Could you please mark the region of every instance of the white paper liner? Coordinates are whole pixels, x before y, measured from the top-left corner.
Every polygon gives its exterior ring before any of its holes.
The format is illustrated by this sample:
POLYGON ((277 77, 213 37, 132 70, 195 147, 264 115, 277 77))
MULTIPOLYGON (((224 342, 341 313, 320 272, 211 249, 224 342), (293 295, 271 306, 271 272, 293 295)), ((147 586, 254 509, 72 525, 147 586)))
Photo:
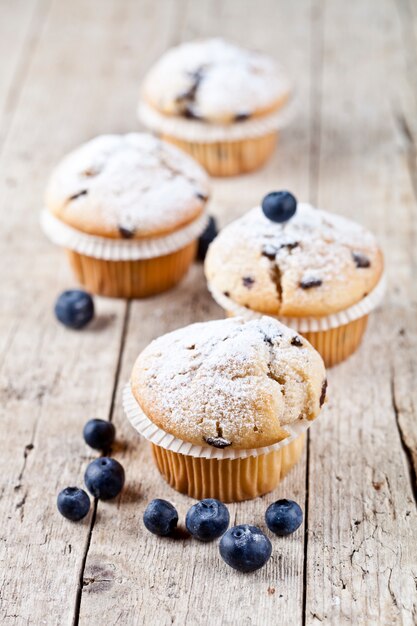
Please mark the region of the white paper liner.
MULTIPOLYGON (((287 438, 273 445, 260 448, 246 449, 233 449, 227 448, 221 449, 205 446, 199 446, 179 439, 159 428, 145 415, 132 392, 130 383, 127 383, 123 390, 123 407, 126 415, 132 425, 140 435, 152 443, 167 450, 194 457, 219 460, 255 457, 266 454, 284 447, 306 432, 314 420, 301 419, 290 425, 284 425, 283 428, 290 434, 287 438)), ((326 405, 322 410, 326 410, 326 405)))
MULTIPOLYGON (((356 304, 342 311, 325 316, 319 317, 290 317, 269 315, 289 327, 301 333, 306 332, 317 332, 324 331, 339 327, 361 318, 369 313, 380 305, 385 294, 386 286, 386 279, 384 273, 376 287, 364 298, 356 304)), ((208 288, 214 299, 223 309, 246 319, 256 319, 266 315, 240 305, 219 291, 209 284, 208 288)))
POLYGON ((119 240, 89 235, 69 226, 44 209, 41 213, 40 221, 43 231, 52 242, 56 244, 86 256, 105 260, 118 261, 128 261, 148 259, 163 256, 174 252, 186 246, 201 235, 208 223, 208 217, 205 212, 198 218, 186 226, 168 235, 140 240, 119 240))
POLYGON ((196 120, 185 119, 178 116, 169 116, 161 113, 143 101, 139 103, 137 111, 139 120, 148 128, 155 132, 172 136, 187 141, 209 143, 221 141, 233 141, 260 137, 281 129, 289 124, 295 115, 297 107, 297 101, 294 96, 277 111, 267 115, 225 125, 207 123, 196 120))

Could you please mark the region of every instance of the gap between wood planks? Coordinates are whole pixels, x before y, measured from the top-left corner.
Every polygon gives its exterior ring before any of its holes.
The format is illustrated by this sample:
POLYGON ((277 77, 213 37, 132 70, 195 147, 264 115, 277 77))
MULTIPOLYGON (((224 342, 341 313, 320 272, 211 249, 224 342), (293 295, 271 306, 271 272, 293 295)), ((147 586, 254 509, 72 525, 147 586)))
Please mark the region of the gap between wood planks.
MULTIPOLYGON (((94 498, 93 510, 84 549, 79 572, 75 602, 73 622, 73 626, 78 625, 79 620, 83 587, 85 587, 84 576, 87 559, 97 515, 98 503, 98 499, 94 498)), ((126 339, 129 320, 130 308, 131 303, 127 299, 125 306, 120 343, 112 392, 109 410, 108 419, 111 423, 114 414, 115 402, 120 376, 121 367, 126 339)))
MULTIPOLYGON (((406 70, 405 75, 410 91, 410 96, 413 100, 411 104, 417 104, 416 90, 417 86, 417 35, 413 28, 416 16, 413 16, 413 6, 409 0, 397 0, 395 4, 398 11, 400 25, 403 34, 405 62, 406 70)), ((408 114, 409 112, 402 105, 399 111, 394 103, 393 110, 394 122, 404 145, 407 167, 415 200, 417 203, 417 146, 416 139, 417 127, 408 114)), ((402 427, 400 417, 401 411, 396 400, 395 378, 393 370, 391 380, 391 387, 392 403, 400 439, 408 467, 409 477, 414 498, 417 506, 417 465, 414 447, 417 442, 409 441, 402 427)))
MULTIPOLYGON (((41 36, 42 31, 52 4, 52 0, 38 0, 29 23, 19 54, 17 65, 5 96, 2 118, 0 121, 0 153, 2 152, 8 135, 13 123, 13 117, 17 107, 21 93, 25 84, 29 69, 41 36)), ((34 427, 29 443, 24 446, 23 453, 23 458, 21 470, 14 488, 17 493, 21 488, 29 454, 33 450, 38 422, 36 421, 34 427)), ((24 508, 27 496, 27 492, 25 492, 15 507, 20 509, 20 516, 22 521, 24 514, 24 508)))
MULTIPOLYGON (((313 205, 318 206, 318 193, 319 177, 321 121, 322 115, 322 79, 324 32, 324 3, 320 0, 317 4, 313 4, 311 10, 310 26, 311 48, 310 95, 310 138, 309 161, 309 200, 313 205)), ((306 445, 305 478, 304 527, 304 540, 302 590, 302 610, 301 614, 302 626, 306 626, 307 602, 307 565, 309 510, 309 478, 310 456, 310 434, 307 430, 306 445)))

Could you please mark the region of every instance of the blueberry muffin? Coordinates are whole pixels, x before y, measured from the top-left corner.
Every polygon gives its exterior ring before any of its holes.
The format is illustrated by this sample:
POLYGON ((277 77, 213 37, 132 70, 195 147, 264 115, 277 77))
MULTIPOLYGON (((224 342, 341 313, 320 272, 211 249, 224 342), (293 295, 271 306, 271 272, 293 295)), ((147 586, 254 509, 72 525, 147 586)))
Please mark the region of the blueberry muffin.
POLYGON ((209 194, 209 181, 203 169, 189 157, 171 145, 147 134, 102 135, 88 142, 66 156, 53 172, 46 191, 46 207, 42 219, 44 229, 52 240, 66 248, 72 266, 79 281, 91 291, 103 295, 123 297, 141 297, 160 292, 176 284, 186 272, 195 255, 197 239, 206 225, 205 207, 209 194))
POLYGON ((138 112, 141 120, 147 127, 191 154, 214 176, 234 175, 255 169, 264 163, 272 153, 276 145, 277 131, 288 115, 288 104, 291 88, 288 80, 280 67, 268 56, 242 48, 219 38, 188 42, 171 49, 151 68, 144 81, 138 112))
POLYGON ((289 192, 276 192, 266 196, 262 204, 225 228, 209 247, 205 268, 209 288, 217 302, 231 314, 240 314, 250 317, 257 315, 272 315, 304 334, 321 353, 328 367, 344 359, 356 349, 364 332, 369 312, 380 298, 382 289, 383 257, 373 235, 358 224, 345 218, 296 201, 289 192))
POLYGON ((305 339, 273 318, 263 317, 249 321, 236 317, 230 319, 194 324, 155 339, 139 356, 131 374, 130 391, 141 410, 158 430, 158 444, 161 439, 159 432, 171 435, 169 450, 153 443, 154 456, 160 471, 172 486, 197 498, 216 497, 228 501, 254 497, 273 489, 280 479, 300 457, 306 428, 318 415, 326 397, 326 375, 322 358, 305 339), (188 446, 186 455, 179 453, 178 442, 188 446))

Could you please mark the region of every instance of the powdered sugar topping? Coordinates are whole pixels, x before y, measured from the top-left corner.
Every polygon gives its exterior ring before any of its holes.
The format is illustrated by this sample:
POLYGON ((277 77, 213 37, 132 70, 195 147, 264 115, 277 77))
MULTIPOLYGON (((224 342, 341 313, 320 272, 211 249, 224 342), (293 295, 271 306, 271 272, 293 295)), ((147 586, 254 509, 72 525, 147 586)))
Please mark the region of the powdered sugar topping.
POLYGON ((92 234, 133 238, 138 238, 160 234, 180 228, 201 214, 209 194, 209 180, 203 169, 189 157, 174 147, 148 134, 133 133, 126 135, 102 135, 88 142, 64 158, 52 174, 46 193, 47 207, 58 217, 75 228, 92 234))
POLYGON ((258 52, 250 51, 219 38, 187 42, 166 52, 150 71, 145 79, 144 98, 163 113, 183 116, 215 123, 238 122, 247 119, 255 113, 275 107, 287 99, 290 89, 289 82, 283 71, 271 58, 258 52))
POLYGON ((321 358, 308 343, 294 332, 273 319, 264 317, 246 323, 240 318, 195 324, 168 334, 152 342, 138 358, 132 376, 133 393, 147 416, 163 429, 186 441, 223 447, 251 448, 271 444, 286 437, 285 426, 301 419, 313 419, 320 409, 320 399, 325 373, 321 358))
POLYGON ((382 271, 382 258, 374 236, 360 225, 341 216, 317 209, 306 203, 298 203, 294 217, 283 223, 276 223, 267 218, 260 207, 255 208, 222 230, 219 236, 210 247, 206 262, 206 273, 209 281, 215 289, 229 296, 239 304, 264 313, 299 316, 324 315, 350 306, 365 296, 376 284, 382 271))

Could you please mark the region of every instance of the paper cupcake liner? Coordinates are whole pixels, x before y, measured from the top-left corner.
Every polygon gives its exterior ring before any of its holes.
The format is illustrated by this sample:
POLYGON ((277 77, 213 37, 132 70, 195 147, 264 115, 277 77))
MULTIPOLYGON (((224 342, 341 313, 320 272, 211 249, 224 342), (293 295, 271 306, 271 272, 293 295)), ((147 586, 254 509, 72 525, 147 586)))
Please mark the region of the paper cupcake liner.
POLYGON ((342 311, 325 316, 319 317, 295 317, 277 316, 261 313, 240 305, 208 283, 208 288, 214 299, 223 309, 246 319, 255 319, 267 315, 276 319, 287 326, 301 333, 310 332, 317 332, 329 330, 345 325, 362 317, 366 316, 380 305, 385 294, 386 286, 386 279, 384 274, 375 288, 369 294, 356 304, 342 311))
MULTIPOLYGON (((281 441, 270 446, 250 449, 219 449, 211 447, 200 446, 181 440, 166 432, 153 423, 145 414, 138 403, 132 392, 130 383, 126 383, 123 392, 123 406, 125 414, 138 433, 150 442, 155 445, 176 453, 199 458, 224 460, 225 459, 239 459, 264 455, 283 448, 306 432, 314 420, 301 419, 290 425, 283 426, 288 433, 288 437, 281 441)), ((327 409, 323 407, 322 411, 327 409)))
POLYGON ((183 248, 199 237, 208 224, 208 217, 205 212, 198 218, 186 226, 166 236, 150 238, 142 240, 119 240, 89 235, 69 226, 44 209, 41 213, 40 222, 44 232, 53 243, 86 256, 111 261, 131 261, 149 259, 167 255, 183 248))
POLYGON ((178 116, 169 116, 161 113, 142 100, 139 104, 137 112, 139 120, 148 128, 155 132, 160 133, 193 142, 199 142, 208 143, 222 141, 236 141, 254 137, 259 137, 281 129, 289 124, 294 117, 297 109, 297 99, 293 96, 282 108, 270 114, 257 118, 225 125, 207 123, 196 120, 184 119, 178 116))

